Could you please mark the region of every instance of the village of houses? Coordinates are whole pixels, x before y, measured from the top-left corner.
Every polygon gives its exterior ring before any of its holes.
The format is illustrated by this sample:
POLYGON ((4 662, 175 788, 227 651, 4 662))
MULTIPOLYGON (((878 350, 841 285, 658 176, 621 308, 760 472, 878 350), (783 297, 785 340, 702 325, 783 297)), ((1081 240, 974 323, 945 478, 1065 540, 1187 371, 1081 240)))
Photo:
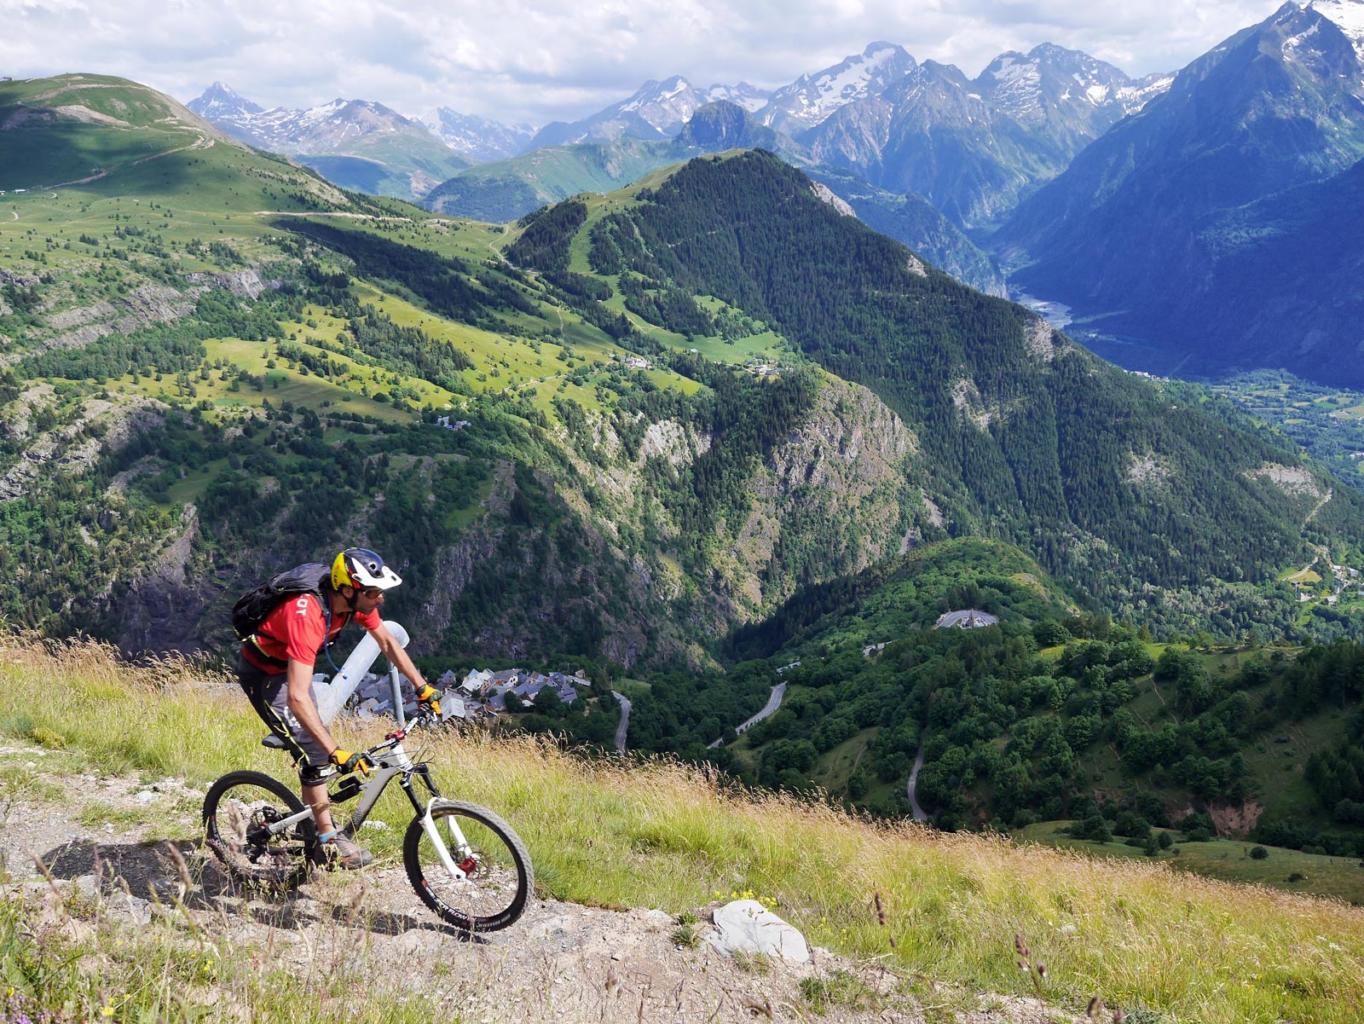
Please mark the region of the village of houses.
POLYGON ((1358 568, 1335 563, 1327 549, 1318 547, 1317 557, 1305 567, 1286 577, 1286 581, 1294 586, 1299 604, 1318 601, 1328 606, 1334 606, 1344 600, 1364 598, 1364 578, 1358 568), (1324 562, 1327 572, 1325 577, 1316 569, 1318 562, 1324 562))
MULTIPOLYGON (((441 692, 441 720, 471 723, 491 723, 509 710, 531 709, 543 702, 543 694, 551 691, 562 705, 571 706, 580 698, 579 689, 590 689, 593 683, 582 668, 571 674, 555 671, 544 673, 517 668, 496 671, 476 668, 469 671, 461 680, 454 670, 445 671, 435 682, 441 692)), ((348 703, 359 719, 394 714, 395 693, 400 691, 406 714, 415 710, 414 694, 406 680, 398 684, 396 671, 383 675, 365 673, 348 703)), ((946 612, 935 621, 935 629, 976 629, 998 624, 998 617, 975 608, 946 612)), ((735 728, 740 733, 778 710, 786 688, 785 683, 777 682, 767 706, 735 728)), ((616 741, 617 750, 624 749, 630 702, 614 693, 622 707, 623 717, 616 741)), ((894 641, 884 641, 863 646, 862 655, 869 658, 878 654, 894 641)), ((778 678, 802 663, 797 660, 774 670, 778 678)), ((325 682, 326 676, 318 676, 314 682, 325 682)), ((709 746, 718 747, 723 741, 717 740, 709 746)))
MULTIPOLYGON (((572 705, 579 697, 579 688, 590 688, 591 681, 582 669, 571 675, 555 671, 547 674, 519 669, 494 670, 472 669, 461 680, 454 671, 446 671, 434 684, 442 691, 441 716, 445 721, 490 722, 509 709, 509 703, 516 708, 533 707, 547 690, 552 691, 563 705, 572 705)), ((393 713, 393 685, 389 676, 369 673, 363 677, 352 698, 355 714, 363 719, 393 713)), ((404 680, 405 700, 412 701, 410 687, 404 680)))

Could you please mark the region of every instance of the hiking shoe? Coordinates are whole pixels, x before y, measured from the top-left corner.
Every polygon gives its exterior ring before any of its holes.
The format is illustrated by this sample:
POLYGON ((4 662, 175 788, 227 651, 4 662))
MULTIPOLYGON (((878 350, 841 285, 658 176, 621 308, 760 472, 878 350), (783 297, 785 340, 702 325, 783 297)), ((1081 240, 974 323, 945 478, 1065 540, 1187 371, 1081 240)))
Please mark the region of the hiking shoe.
POLYGON ((357 870, 370 864, 374 859, 371 853, 344 835, 336 834, 322 844, 331 866, 346 870, 357 870))

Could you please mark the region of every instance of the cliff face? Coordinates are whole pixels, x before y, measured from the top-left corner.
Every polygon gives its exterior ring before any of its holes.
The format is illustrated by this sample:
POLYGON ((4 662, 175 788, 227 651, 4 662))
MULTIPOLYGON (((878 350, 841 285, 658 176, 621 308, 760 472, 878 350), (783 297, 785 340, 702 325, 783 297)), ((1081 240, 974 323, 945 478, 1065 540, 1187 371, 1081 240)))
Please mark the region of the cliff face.
POLYGON ((499 465, 473 525, 435 555, 431 579, 413 581, 423 594, 413 632, 418 651, 444 645, 490 657, 527 658, 545 650, 548 637, 570 638, 625 666, 680 660, 700 665, 709 657, 696 641, 770 612, 799 586, 854 571, 914 544, 927 517, 925 495, 910 476, 918 442, 897 416, 866 389, 835 379, 823 381, 809 415, 752 470, 744 518, 731 522, 721 517, 699 553, 684 551, 670 492, 716 439, 674 418, 634 424, 641 436, 633 457, 611 423, 594 419, 587 442, 560 437, 570 469, 559 473, 518 471, 510 462, 499 465), (519 521, 517 512, 539 491, 543 510, 533 521, 519 521))
MULTIPOLYGON (((417 653, 453 649, 492 658, 525 659, 554 650, 593 650, 625 666, 681 661, 702 665, 709 657, 697 641, 769 613, 801 585, 832 579, 904 550, 936 527, 929 518, 932 499, 914 479, 917 438, 874 394, 862 387, 829 377, 821 383, 809 415, 754 466, 746 486, 748 507, 737 521, 719 518, 699 551, 683 550, 669 490, 716 439, 674 418, 645 423, 633 458, 611 424, 596 420, 589 446, 564 444, 566 468, 554 471, 498 461, 466 527, 424 559, 393 607, 411 631, 417 653)), ((192 507, 176 529, 166 533, 138 582, 107 605, 111 631, 126 650, 226 649, 226 606, 269 565, 309 557, 307 536, 239 555, 238 565, 217 569, 192 507)), ((356 511, 347 534, 379 545, 391 511, 382 504, 356 511)), ((387 551, 391 558, 412 557, 413 552, 387 551)), ((417 467, 424 489, 433 486, 417 467)))
POLYGON ((801 586, 857 571, 873 562, 906 549, 919 538, 923 494, 913 479, 913 463, 918 441, 900 419, 866 388, 832 379, 821 388, 811 418, 776 449, 755 474, 750 487, 752 501, 747 518, 733 529, 729 581, 745 621, 769 612, 801 586))

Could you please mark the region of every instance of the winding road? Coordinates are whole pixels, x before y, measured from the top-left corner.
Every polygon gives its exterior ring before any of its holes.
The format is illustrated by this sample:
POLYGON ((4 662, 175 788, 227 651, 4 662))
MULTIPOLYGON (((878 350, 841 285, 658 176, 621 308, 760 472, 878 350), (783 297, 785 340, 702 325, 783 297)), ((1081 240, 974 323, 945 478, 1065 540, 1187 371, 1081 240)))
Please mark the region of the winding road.
POLYGON ((907 784, 907 794, 911 807, 913 819, 918 822, 927 822, 929 817, 918 802, 916 792, 918 776, 924 764, 924 750, 921 744, 916 757, 907 784))
MULTIPOLYGON (((773 686, 766 705, 758 712, 735 727, 735 733, 741 735, 754 725, 769 717, 779 709, 788 683, 783 682, 773 686)), ((708 749, 714 749, 722 746, 724 741, 723 737, 708 744, 708 749)))
POLYGON ((621 715, 614 738, 614 745, 617 752, 623 753, 626 748, 626 743, 630 714, 632 705, 630 700, 619 692, 613 690, 612 693, 620 705, 621 715))

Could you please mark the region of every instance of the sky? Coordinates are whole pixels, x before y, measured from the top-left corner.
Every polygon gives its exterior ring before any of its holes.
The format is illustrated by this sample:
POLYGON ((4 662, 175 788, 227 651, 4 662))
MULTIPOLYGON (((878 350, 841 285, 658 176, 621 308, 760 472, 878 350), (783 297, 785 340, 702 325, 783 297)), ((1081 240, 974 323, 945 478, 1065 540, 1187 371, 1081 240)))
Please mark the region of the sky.
POLYGON ((998 53, 1048 42, 1086 51, 1134 75, 1178 69, 1237 30, 1264 19, 1280 5, 1276 0, 1033 0, 744 0, 467 0, 444 4, 383 0, 312 0, 304 5, 255 0, 0 0, 0 74, 23 78, 79 71, 127 76, 187 102, 217 79, 264 106, 308 107, 340 97, 376 100, 410 116, 429 118, 438 106, 512 123, 577 119, 623 98, 647 80, 682 74, 697 87, 741 81, 772 88, 832 64, 880 39, 901 44, 916 58, 955 64, 972 77, 998 53))

